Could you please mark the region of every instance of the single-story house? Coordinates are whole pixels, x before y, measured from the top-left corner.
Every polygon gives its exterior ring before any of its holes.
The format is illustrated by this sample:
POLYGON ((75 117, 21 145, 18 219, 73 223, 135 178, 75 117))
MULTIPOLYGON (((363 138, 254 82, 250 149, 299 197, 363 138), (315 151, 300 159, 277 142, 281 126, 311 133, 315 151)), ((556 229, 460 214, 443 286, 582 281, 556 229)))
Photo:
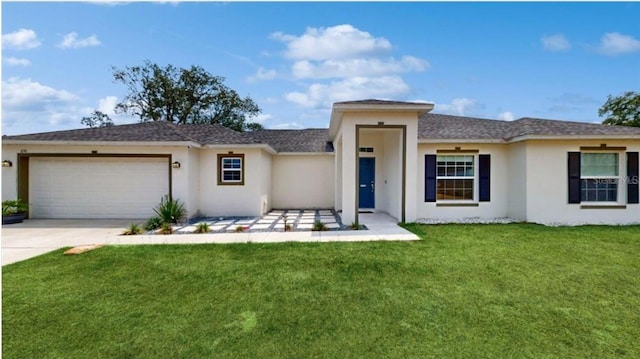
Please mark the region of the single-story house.
POLYGON ((2 195, 4 199, 21 198, 30 204, 30 218, 146 218, 153 215, 152 209, 166 193, 183 201, 190 216, 258 216, 272 209, 334 208, 341 213, 343 223, 357 222, 362 209, 384 212, 404 223, 420 219, 509 218, 538 223, 593 223, 624 224, 640 222, 639 183, 640 128, 527 118, 510 122, 430 113, 434 106, 428 103, 364 100, 334 103, 328 129, 268 130, 241 133, 216 125, 176 125, 166 122, 152 122, 2 137, 2 195))

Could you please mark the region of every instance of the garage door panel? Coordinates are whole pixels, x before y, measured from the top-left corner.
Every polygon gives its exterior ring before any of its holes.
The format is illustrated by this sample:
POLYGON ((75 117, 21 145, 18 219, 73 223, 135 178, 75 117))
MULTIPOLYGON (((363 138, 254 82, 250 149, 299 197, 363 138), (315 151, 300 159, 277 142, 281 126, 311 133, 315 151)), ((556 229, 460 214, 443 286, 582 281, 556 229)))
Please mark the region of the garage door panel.
POLYGON ((39 158, 31 157, 30 162, 30 190, 31 216, 35 218, 146 218, 154 215, 153 209, 164 195, 168 194, 168 166, 166 158, 39 158))

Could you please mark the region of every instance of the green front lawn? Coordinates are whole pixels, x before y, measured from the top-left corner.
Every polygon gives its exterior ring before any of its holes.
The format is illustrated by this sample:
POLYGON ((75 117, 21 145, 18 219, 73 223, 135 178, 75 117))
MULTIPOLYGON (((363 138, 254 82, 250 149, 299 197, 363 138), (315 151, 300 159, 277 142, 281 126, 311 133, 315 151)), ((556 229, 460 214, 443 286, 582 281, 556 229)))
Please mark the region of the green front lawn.
POLYGON ((2 358, 157 358, 161 357, 278 358, 575 358, 640 358, 640 227, 618 227, 547 228, 535 225, 515 224, 511 225, 477 225, 407 226, 426 240, 415 242, 132 246, 106 247, 77 256, 62 256, 62 250, 2 268, 2 358))

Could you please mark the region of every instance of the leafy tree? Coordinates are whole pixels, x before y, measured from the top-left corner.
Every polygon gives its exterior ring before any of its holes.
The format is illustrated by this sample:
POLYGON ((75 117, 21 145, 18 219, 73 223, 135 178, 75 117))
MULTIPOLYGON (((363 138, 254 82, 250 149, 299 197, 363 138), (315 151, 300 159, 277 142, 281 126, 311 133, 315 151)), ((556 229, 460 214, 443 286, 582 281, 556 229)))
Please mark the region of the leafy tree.
POLYGON ((238 131, 254 130, 263 127, 258 123, 249 120, 261 112, 260 107, 249 97, 241 98, 238 93, 224 84, 225 78, 213 75, 198 66, 192 66, 188 69, 180 68, 170 65, 163 67, 149 61, 145 61, 144 65, 128 67, 122 69, 112 68, 115 82, 124 84, 127 88, 128 93, 116 107, 116 112, 138 116, 142 122, 153 121, 168 121, 178 124, 219 124, 238 131))
POLYGON ((607 116, 603 123, 603 124, 614 125, 622 125, 627 126, 640 127, 640 92, 627 91, 623 95, 615 97, 609 95, 607 100, 603 106, 599 109, 598 113, 600 117, 605 115, 607 116))
POLYGON ((80 123, 91 128, 106 127, 111 126, 114 124, 110 117, 106 114, 98 110, 94 110, 94 111, 91 115, 83 117, 80 123))

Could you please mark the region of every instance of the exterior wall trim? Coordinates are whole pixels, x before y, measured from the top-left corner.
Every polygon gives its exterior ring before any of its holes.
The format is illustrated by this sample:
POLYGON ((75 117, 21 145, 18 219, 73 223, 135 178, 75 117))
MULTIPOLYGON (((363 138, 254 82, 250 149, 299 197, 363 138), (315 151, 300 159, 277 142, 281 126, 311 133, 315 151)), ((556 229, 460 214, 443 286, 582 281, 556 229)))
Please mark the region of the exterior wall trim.
POLYGON ((609 146, 609 147, 604 143, 599 146, 582 146, 580 147, 580 151, 626 151, 628 147, 624 146, 609 146))
MULTIPOLYGON (((359 183, 359 162, 356 160, 359 158, 360 138, 360 129, 400 129, 402 134, 402 170, 401 193, 401 222, 405 223, 406 213, 406 188, 407 146, 407 125, 385 125, 382 123, 375 125, 355 125, 355 154, 356 158, 355 165, 355 182, 357 187, 359 183)), ((359 224, 359 191, 356 187, 355 194, 355 222, 359 224)))
POLYGON ((477 150, 471 149, 462 149, 459 147, 454 148, 456 149, 447 150, 449 149, 436 150, 437 155, 438 154, 443 153, 472 153, 477 154, 481 151, 477 150))

